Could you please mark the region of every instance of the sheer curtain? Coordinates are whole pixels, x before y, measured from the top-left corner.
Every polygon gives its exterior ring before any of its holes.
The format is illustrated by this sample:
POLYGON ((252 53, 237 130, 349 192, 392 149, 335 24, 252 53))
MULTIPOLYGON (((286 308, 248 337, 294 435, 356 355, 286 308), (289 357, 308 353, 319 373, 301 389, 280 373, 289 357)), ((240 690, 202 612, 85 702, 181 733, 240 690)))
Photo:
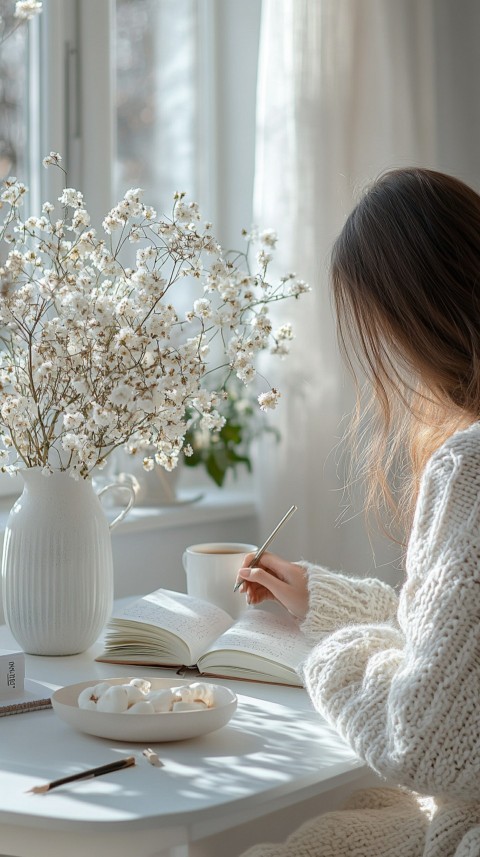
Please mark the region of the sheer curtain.
POLYGON ((264 368, 268 378, 275 381, 282 391, 281 408, 274 417, 283 437, 281 445, 264 447, 258 461, 263 531, 268 532, 270 526, 294 501, 300 508, 274 547, 293 559, 302 557, 361 573, 373 572, 394 582, 399 572, 388 563, 397 551, 371 544, 365 532, 362 516, 344 508, 343 468, 335 448, 345 426, 345 416, 353 407, 353 395, 338 355, 328 287, 327 269, 330 246, 362 187, 388 167, 410 164, 437 165, 436 138, 435 1, 405 0, 263 0, 257 111, 257 148, 255 198, 256 222, 276 228, 279 234, 279 269, 294 270, 312 285, 312 293, 284 312, 293 315, 296 337, 290 358, 279 366, 271 360, 264 368))

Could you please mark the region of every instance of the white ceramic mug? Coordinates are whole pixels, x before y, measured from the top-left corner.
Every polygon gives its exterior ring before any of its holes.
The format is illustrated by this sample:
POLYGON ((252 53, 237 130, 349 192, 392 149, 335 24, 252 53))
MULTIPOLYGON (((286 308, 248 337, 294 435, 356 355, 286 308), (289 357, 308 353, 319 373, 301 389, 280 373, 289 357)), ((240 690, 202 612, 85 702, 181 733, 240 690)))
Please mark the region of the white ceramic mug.
POLYGON ((257 551, 257 546, 250 544, 227 542, 215 542, 191 545, 183 553, 183 565, 186 573, 187 585, 187 593, 192 596, 206 600, 226 610, 233 618, 237 618, 245 609, 246 605, 245 597, 239 592, 234 593, 233 589, 236 581, 238 571, 242 566, 245 554, 257 551))

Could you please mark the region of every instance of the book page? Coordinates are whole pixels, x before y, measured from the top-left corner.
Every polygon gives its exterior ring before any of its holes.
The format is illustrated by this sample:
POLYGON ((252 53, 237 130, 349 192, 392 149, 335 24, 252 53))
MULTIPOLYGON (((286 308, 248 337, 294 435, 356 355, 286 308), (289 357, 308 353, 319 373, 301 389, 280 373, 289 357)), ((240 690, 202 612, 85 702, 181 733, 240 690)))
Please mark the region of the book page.
MULTIPOLYGON (((225 611, 213 604, 178 592, 164 589, 158 589, 123 608, 112 615, 116 625, 116 634, 118 634, 118 622, 124 619, 170 632, 185 642, 191 653, 192 663, 196 663, 201 654, 208 648, 210 644, 230 626, 233 620, 225 611)), ((135 631, 132 627, 127 632, 132 644, 135 644, 135 631)))
POLYGON ((250 608, 224 633, 209 647, 209 652, 232 650, 247 652, 261 658, 270 660, 295 670, 307 655, 311 648, 308 642, 299 629, 298 622, 287 613, 275 613, 257 608, 250 608))

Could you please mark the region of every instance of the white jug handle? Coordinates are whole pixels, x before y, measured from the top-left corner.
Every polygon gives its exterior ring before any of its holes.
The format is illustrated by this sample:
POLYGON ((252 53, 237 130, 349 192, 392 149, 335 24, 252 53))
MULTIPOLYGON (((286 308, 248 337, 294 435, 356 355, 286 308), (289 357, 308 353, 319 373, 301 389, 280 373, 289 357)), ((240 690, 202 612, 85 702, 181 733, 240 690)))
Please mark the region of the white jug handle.
POLYGON ((97 492, 98 499, 99 498, 108 491, 114 489, 122 489, 128 491, 130 496, 126 507, 122 509, 115 519, 109 523, 109 528, 111 532, 125 517, 131 509, 135 500, 135 491, 131 485, 118 483, 112 483, 105 486, 97 492))
POLYGON ((185 573, 187 570, 187 557, 188 555, 186 550, 185 550, 182 557, 182 562, 185 573))

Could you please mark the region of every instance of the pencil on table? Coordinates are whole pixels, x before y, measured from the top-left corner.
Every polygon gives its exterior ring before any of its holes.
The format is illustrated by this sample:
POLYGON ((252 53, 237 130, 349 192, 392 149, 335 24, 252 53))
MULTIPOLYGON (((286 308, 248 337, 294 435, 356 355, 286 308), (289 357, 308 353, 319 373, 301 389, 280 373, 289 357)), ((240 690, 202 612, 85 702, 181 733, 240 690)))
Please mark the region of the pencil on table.
POLYGON ((58 779, 41 786, 35 786, 28 790, 28 792, 38 794, 46 793, 51 790, 57 787, 74 781, 91 778, 132 766, 136 764, 135 756, 130 756, 111 763, 87 770, 82 772, 58 779))

